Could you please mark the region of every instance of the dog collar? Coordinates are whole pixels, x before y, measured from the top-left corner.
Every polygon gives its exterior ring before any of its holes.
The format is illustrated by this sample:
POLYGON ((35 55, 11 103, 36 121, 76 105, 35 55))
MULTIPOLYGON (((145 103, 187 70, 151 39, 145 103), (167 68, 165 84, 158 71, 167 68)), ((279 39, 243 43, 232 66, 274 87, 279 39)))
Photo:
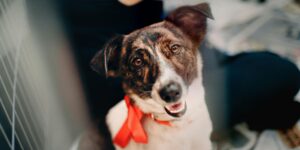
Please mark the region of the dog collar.
POLYGON ((130 101, 130 98, 126 95, 124 98, 128 111, 127 117, 121 128, 115 137, 114 136, 113 142, 117 145, 123 148, 126 147, 130 140, 131 139, 138 143, 142 143, 146 144, 148 141, 147 135, 142 125, 141 121, 143 117, 149 117, 153 119, 156 122, 163 125, 170 126, 171 126, 170 122, 166 121, 162 121, 155 119, 153 115, 151 114, 146 114, 141 111, 136 105, 132 105, 130 101))

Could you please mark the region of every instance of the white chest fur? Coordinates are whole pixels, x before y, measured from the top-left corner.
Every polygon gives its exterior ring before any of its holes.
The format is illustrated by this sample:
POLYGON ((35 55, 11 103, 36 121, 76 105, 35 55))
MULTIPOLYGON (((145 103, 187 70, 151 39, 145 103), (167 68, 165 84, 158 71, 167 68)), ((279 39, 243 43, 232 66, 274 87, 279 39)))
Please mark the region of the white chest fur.
MULTIPOLYGON (((143 125, 146 132, 148 136, 148 144, 143 144, 135 143, 132 139, 129 143, 124 150, 164 150, 168 149, 177 150, 208 150, 212 149, 210 139, 209 139, 212 128, 211 122, 206 105, 204 97, 204 91, 202 82, 202 78, 201 76, 194 80, 188 91, 186 103, 187 103, 187 111, 185 115, 179 120, 172 122, 172 127, 159 124, 150 118, 143 119, 143 125)), ((127 110, 125 102, 121 101, 111 109, 107 115, 106 120, 112 137, 115 137, 125 120, 127 116, 127 110)), ((120 150, 123 148, 116 146, 116 149, 120 150)))

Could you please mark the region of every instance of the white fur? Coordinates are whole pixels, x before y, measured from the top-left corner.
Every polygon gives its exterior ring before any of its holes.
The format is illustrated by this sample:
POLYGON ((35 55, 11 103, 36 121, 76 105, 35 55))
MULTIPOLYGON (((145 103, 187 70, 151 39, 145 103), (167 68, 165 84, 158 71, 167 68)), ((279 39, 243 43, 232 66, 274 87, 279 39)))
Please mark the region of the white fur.
MULTIPOLYGON (((202 82, 202 64, 199 55, 198 57, 198 76, 189 87, 184 96, 187 106, 187 110, 185 114, 179 119, 173 120, 171 121, 172 127, 159 124, 150 118, 145 118, 142 123, 146 132, 148 136, 148 143, 146 144, 135 143, 132 139, 129 143, 123 150, 212 150, 210 139, 210 135, 212 128, 211 122, 206 105, 204 97, 204 90, 202 82)), ((106 117, 107 124, 111 134, 114 138, 127 117, 127 109, 124 101, 121 101, 110 110, 106 117)), ((164 118, 172 118, 166 114, 162 106, 158 100, 149 99, 147 100, 142 100, 138 97, 133 95, 132 97, 140 108, 144 111, 154 111, 154 115, 159 119, 164 118)), ((165 71, 166 76, 172 74, 171 78, 173 77, 177 78, 175 73, 171 70, 165 71)), ((117 150, 121 150, 123 149, 115 145, 117 150)), ((176 81, 182 82, 182 78, 176 81)), ((168 65, 163 68, 167 69, 168 65)))

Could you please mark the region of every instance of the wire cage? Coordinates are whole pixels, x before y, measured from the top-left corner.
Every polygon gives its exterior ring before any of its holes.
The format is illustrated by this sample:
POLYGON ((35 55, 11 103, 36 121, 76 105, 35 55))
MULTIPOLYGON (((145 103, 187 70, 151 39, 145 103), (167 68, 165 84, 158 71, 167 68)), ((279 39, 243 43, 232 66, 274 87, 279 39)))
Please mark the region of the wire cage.
POLYGON ((83 117, 83 113, 84 106, 83 101, 84 97, 81 91, 77 72, 74 66, 72 57, 68 50, 68 44, 65 42, 54 17, 51 12, 51 5, 42 1, 39 4, 35 3, 34 5, 27 1, 23 0, 2 0, 0 3, 0 150, 13 149, 19 150, 64 149, 68 149, 79 131, 80 131, 80 122, 84 122, 83 117), (47 13, 48 18, 39 18, 39 13, 47 13), (43 28, 37 28, 35 24, 39 24, 42 23, 43 28), (67 113, 71 110, 74 113, 67 113), (76 119, 71 116, 76 115, 76 119))

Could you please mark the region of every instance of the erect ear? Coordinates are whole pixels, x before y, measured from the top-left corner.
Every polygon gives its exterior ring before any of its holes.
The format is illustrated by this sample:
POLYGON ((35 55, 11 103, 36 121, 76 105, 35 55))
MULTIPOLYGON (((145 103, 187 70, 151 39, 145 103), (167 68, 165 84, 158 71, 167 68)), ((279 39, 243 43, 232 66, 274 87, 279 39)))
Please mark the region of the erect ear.
POLYGON ((198 44, 202 41, 205 35, 206 31, 206 20, 207 18, 214 19, 210 9, 209 4, 205 3, 202 3, 197 5, 191 6, 183 6, 178 8, 173 11, 167 16, 165 20, 170 22, 177 26, 178 27, 189 36, 192 40, 198 44))
POLYGON ((105 74, 107 78, 108 77, 114 77, 118 76, 119 72, 120 58, 121 51, 123 40, 124 37, 122 35, 118 35, 110 40, 104 47, 103 49, 96 53, 96 54, 93 58, 90 63, 92 69, 100 74, 105 74))

